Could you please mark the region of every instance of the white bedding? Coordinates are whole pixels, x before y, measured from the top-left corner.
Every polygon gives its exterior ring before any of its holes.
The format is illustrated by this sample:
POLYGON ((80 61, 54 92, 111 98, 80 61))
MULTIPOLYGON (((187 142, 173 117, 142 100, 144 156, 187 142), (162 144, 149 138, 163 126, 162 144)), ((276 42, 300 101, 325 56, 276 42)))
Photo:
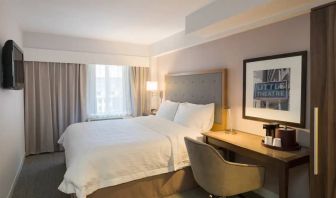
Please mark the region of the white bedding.
POLYGON ((93 192, 98 189, 123 183, 155 175, 166 173, 180 169, 189 165, 189 160, 183 138, 186 136, 194 138, 200 137, 200 132, 196 129, 187 128, 168 120, 154 116, 148 116, 129 119, 90 122, 74 124, 68 127, 58 142, 63 145, 65 149, 66 161, 67 169, 62 182, 58 189, 65 193, 76 193, 77 198, 84 198, 93 192))

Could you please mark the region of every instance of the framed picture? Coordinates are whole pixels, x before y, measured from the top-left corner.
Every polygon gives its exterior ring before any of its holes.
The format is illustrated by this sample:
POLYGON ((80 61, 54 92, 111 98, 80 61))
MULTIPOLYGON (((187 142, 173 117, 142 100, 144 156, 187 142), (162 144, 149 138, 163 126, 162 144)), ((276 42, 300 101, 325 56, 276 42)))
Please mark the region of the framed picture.
POLYGON ((267 122, 278 122, 278 123, 291 126, 305 128, 306 89, 306 85, 307 51, 302 51, 298 52, 277 55, 250 59, 244 60, 243 98, 243 118, 248 119, 267 122))

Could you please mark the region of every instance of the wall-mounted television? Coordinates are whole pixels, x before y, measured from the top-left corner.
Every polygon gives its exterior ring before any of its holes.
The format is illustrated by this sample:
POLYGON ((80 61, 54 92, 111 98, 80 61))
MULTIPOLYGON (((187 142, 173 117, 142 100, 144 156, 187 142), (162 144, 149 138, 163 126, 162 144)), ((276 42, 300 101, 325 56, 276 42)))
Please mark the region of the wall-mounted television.
POLYGON ((6 41, 4 46, 2 50, 2 64, 3 78, 2 87, 8 89, 13 89, 18 90, 23 88, 24 86, 24 57, 23 52, 16 43, 12 40, 7 40, 9 41, 6 41))

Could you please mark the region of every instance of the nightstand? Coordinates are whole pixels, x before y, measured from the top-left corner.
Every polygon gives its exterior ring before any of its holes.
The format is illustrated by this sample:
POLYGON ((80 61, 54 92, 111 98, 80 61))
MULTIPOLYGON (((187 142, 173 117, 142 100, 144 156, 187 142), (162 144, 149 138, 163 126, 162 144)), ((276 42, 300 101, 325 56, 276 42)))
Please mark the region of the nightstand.
POLYGON ((143 113, 142 116, 156 115, 156 113, 143 113))

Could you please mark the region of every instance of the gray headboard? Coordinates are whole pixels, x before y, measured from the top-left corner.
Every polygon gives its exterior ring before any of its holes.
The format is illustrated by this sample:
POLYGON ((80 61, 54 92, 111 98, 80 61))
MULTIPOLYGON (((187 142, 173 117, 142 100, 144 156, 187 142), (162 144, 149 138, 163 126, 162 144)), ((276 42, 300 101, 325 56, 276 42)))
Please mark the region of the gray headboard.
POLYGON ((198 104, 202 104, 215 103, 215 123, 219 124, 223 124, 223 111, 226 106, 226 68, 221 70, 193 73, 169 74, 165 76, 165 99, 177 102, 188 102, 198 104))

